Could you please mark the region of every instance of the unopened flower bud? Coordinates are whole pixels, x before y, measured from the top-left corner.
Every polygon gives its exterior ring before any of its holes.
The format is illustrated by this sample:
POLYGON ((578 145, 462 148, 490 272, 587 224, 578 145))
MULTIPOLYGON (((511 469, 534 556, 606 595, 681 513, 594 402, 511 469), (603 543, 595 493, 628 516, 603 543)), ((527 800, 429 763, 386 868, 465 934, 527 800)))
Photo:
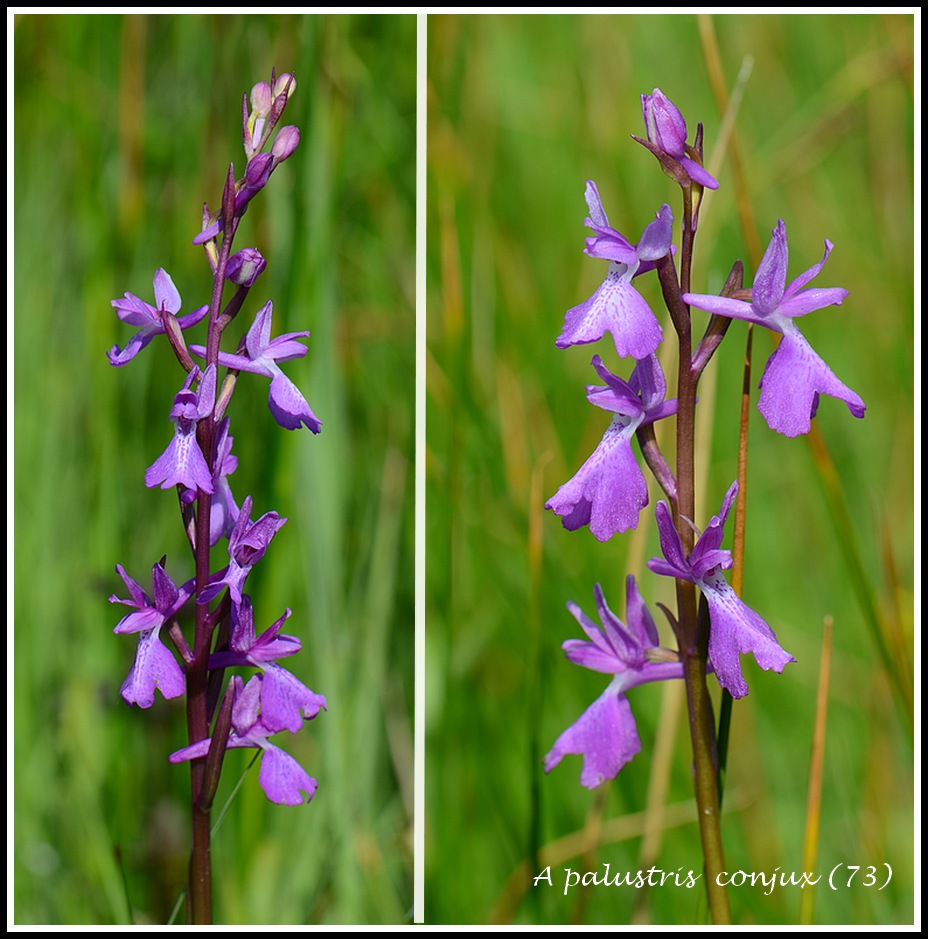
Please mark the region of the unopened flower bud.
POLYGON ((289 100, 296 88, 296 81, 294 76, 288 73, 284 73, 276 79, 273 91, 273 96, 276 97, 285 91, 289 100))
POLYGON ((234 284, 250 288, 264 270, 267 262, 256 248, 246 248, 237 252, 229 259, 226 270, 226 278, 234 284))
POLYGON ((660 162, 664 173, 674 180, 683 188, 688 188, 693 184, 711 189, 718 189, 718 183, 702 165, 701 134, 697 133, 697 147, 688 146, 686 142, 686 123, 680 110, 656 87, 651 95, 641 94, 642 111, 647 135, 646 140, 632 134, 633 139, 645 146, 660 162))
POLYGON ((274 158, 275 164, 286 160, 296 149, 300 141, 300 133, 297 127, 288 125, 281 129, 276 136, 271 152, 274 158))
POLYGON ((686 135, 686 123, 679 110, 659 89, 655 88, 652 95, 641 95, 642 108, 648 140, 667 153, 680 159, 685 155, 686 135))
POLYGON ((264 116, 269 112, 273 98, 269 84, 263 81, 254 85, 251 91, 250 99, 253 111, 260 116, 264 116))
POLYGON ((271 154, 261 153, 248 163, 245 174, 245 188, 251 191, 252 195, 264 187, 268 180, 273 167, 273 159, 271 154))
POLYGON ((262 138, 267 118, 273 102, 270 85, 266 82, 259 82, 252 89, 250 98, 252 110, 246 121, 246 141, 249 145, 249 156, 257 149, 262 138))

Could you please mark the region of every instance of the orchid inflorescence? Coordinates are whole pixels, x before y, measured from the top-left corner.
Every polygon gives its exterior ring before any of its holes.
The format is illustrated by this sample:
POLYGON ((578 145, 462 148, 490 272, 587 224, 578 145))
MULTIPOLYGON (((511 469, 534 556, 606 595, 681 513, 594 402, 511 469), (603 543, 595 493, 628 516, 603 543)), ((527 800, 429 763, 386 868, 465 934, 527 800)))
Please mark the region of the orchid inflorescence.
POLYGON ((636 436, 646 462, 669 500, 657 503, 656 520, 663 556, 650 559, 648 569, 701 592, 701 608, 681 603, 676 617, 665 609, 678 642, 678 651, 659 648, 657 630, 633 575, 627 578, 626 624, 610 610, 599 583, 594 590, 599 626, 572 602, 567 606, 590 640, 568 640, 563 647, 570 662, 614 676, 604 692, 558 739, 543 761, 548 772, 567 754, 583 755, 582 785, 592 788, 613 777, 642 748, 626 694, 632 687, 649 682, 686 678, 684 663, 700 654, 698 679, 710 672, 734 699, 749 693, 739 656, 751 653, 762 669, 781 672, 794 658, 782 648, 768 623, 741 600, 722 572, 734 566, 731 551, 722 548, 725 525, 737 496, 738 482, 731 483, 719 511, 699 534, 693 521, 692 440, 679 437, 686 413, 695 414, 697 382, 732 318, 763 326, 783 336, 762 374, 758 407, 770 428, 791 438, 809 431, 822 393, 843 401, 854 417, 864 417, 863 400, 839 380, 803 337, 794 318, 826 306, 842 304, 849 292, 841 288, 809 288, 808 283, 819 274, 833 246, 826 239, 824 258, 787 285, 787 239, 785 222, 778 220, 751 289, 742 289, 740 261, 719 297, 689 292, 689 266, 703 191, 720 185, 702 166, 702 125, 690 146, 683 115, 659 89, 641 98, 647 138, 634 138, 657 157, 664 172, 680 185, 685 202, 681 248, 672 245, 673 213, 664 203, 635 245, 610 225, 596 183, 586 182, 587 226, 596 234, 586 240, 585 254, 610 261, 605 281, 587 301, 567 311, 557 348, 595 342, 610 334, 618 357, 635 359, 628 380, 617 376, 594 354, 592 364, 603 385, 587 385, 587 400, 612 414, 602 440, 574 476, 545 503, 571 532, 586 526, 600 542, 637 527, 640 513, 648 503, 648 487, 631 445, 636 436), (667 400, 665 379, 656 353, 664 337, 660 322, 632 280, 655 269, 681 347, 677 397, 667 400), (652 424, 676 415, 678 431, 676 473, 671 469, 657 445, 652 424), (692 349, 689 306, 714 314, 701 341, 692 349))
POLYGON ((195 575, 178 587, 166 572, 164 556, 153 566, 151 596, 118 564, 130 599, 109 598, 133 609, 116 625, 115 633, 138 633, 137 658, 120 692, 126 703, 152 707, 156 688, 166 699, 187 695, 189 744, 169 756, 172 764, 191 760, 194 810, 208 815, 226 749, 237 747, 257 747, 261 755, 259 782, 270 801, 295 806, 313 798, 317 785, 296 760, 268 739, 284 731, 294 733, 326 707, 325 698, 306 687, 278 661, 301 650, 300 639, 279 631, 292 612, 289 608, 264 632, 256 636, 252 600, 246 591, 248 576, 287 519, 270 510, 252 520, 253 496, 249 495, 238 506, 227 478, 238 469, 227 411, 241 372, 253 372, 270 378, 268 406, 278 425, 291 430, 305 427, 317 435, 322 425, 280 363, 306 355, 305 330, 271 338, 273 303, 268 299, 231 351, 221 351, 220 343, 267 264, 257 248, 230 251, 242 216, 278 166, 296 150, 301 135, 295 126, 276 127, 296 86, 293 75, 272 73, 270 82, 259 82, 243 100, 242 121, 246 168, 239 180, 230 165, 219 211, 203 207, 201 229, 192 242, 204 248, 213 279, 211 302, 181 316, 182 299, 170 275, 161 268, 154 275, 154 305, 129 293, 113 302, 119 319, 139 329, 124 348, 115 347, 107 353, 112 366, 126 366, 158 336, 166 336, 185 375, 168 414, 175 427, 171 441, 144 474, 147 487, 176 488, 184 527, 194 559, 195 575), (206 345, 188 344, 187 332, 206 318, 206 345), (178 619, 184 611, 196 618, 194 642, 189 643, 178 619), (235 674, 220 694, 225 669, 258 670, 247 681, 235 674), (225 541, 218 569, 212 566, 209 549, 225 541), (233 296, 222 306, 224 282, 233 284, 233 296))

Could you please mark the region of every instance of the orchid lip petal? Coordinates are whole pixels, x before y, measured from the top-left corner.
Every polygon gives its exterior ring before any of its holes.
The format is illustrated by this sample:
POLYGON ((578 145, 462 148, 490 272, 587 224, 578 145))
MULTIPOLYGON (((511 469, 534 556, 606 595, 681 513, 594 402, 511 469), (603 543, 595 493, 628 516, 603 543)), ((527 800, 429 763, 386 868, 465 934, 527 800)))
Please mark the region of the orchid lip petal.
POLYGON ((683 664, 679 661, 668 661, 657 646, 658 635, 655 623, 640 594, 633 576, 626 578, 626 626, 609 608, 600 584, 594 586, 594 597, 600 621, 598 626, 573 602, 568 603, 568 608, 588 636, 588 640, 568 640, 563 646, 568 660, 585 668, 614 676, 607 688, 573 725, 562 733, 544 759, 545 772, 550 772, 568 754, 583 755, 582 784, 591 789, 616 775, 642 748, 626 693, 638 685, 683 677, 683 664))
POLYGON ((760 384, 761 392, 757 405, 772 430, 791 437, 809 432, 822 393, 844 401, 854 417, 863 418, 866 407, 860 396, 842 383, 802 336, 794 319, 828 306, 841 305, 849 294, 847 290, 839 287, 807 288, 807 284, 820 273, 834 246, 827 238, 822 259, 786 285, 788 262, 788 243, 785 223, 780 218, 772 232, 772 236, 756 274, 751 292, 751 302, 715 296, 685 293, 683 302, 713 314, 743 320, 763 326, 784 336, 779 346, 768 359, 760 384))
POLYGON ((723 529, 739 491, 735 480, 726 492, 719 514, 713 517, 687 557, 666 503, 660 502, 657 507, 657 520, 663 558, 652 558, 647 565, 654 573, 696 583, 708 604, 710 616, 709 643, 709 661, 721 685, 735 697, 746 696, 748 689, 740 667, 740 654, 752 653, 761 667, 781 672, 786 663, 794 660, 778 643, 774 633, 763 619, 740 599, 720 572, 732 566, 731 552, 720 548, 723 529))

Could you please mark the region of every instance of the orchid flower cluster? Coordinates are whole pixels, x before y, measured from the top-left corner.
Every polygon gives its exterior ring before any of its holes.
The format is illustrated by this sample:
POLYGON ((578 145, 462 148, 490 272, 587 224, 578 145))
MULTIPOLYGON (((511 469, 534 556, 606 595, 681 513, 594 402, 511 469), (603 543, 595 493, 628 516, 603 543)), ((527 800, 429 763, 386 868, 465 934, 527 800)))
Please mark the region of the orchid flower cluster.
MULTIPOLYGON (((187 694, 188 745, 169 756, 172 763, 191 761, 194 845, 191 879, 203 907, 208 904, 208 816, 227 748, 257 747, 261 756, 259 782, 268 798, 277 804, 298 805, 313 798, 317 785, 295 759, 269 739, 285 731, 294 733, 326 707, 325 697, 310 690, 278 662, 301 650, 299 638, 280 632, 292 612, 289 608, 258 636, 246 579, 287 519, 270 510, 252 521, 253 499, 248 494, 238 506, 228 479, 238 469, 227 411, 241 372, 270 377, 268 407, 279 426, 319 433, 322 426, 297 387, 282 371, 281 363, 306 355, 305 330, 271 338, 273 306, 270 299, 260 308, 233 352, 220 351, 221 340, 267 265, 257 248, 230 251, 238 226, 251 200, 264 188, 275 168, 295 152, 301 135, 295 126, 276 128, 297 85, 293 75, 272 73, 270 82, 258 82, 242 100, 242 126, 247 167, 239 180, 230 165, 219 212, 203 206, 201 230, 192 241, 204 248, 213 279, 210 303, 181 316, 182 299, 170 275, 160 268, 154 276, 154 305, 129 293, 112 303, 120 320, 139 329, 124 348, 115 347, 107 353, 112 366, 126 366, 157 337, 165 335, 185 376, 168 415, 175 428, 169 444, 144 473, 147 487, 175 488, 195 567, 194 576, 178 586, 167 573, 165 556, 153 565, 151 595, 119 565, 115 568, 129 591, 129 599, 108 598, 131 608, 114 629, 116 633, 138 635, 137 657, 120 691, 127 704, 151 708, 157 688, 167 700, 187 694), (187 331, 207 318, 207 345, 188 344, 187 331), (257 670, 247 681, 237 674, 221 689, 225 668, 257 670), (196 621, 192 645, 181 630, 180 618, 185 613, 196 621), (222 306, 224 281, 233 284, 232 297, 222 306), (217 569, 213 567, 210 549, 222 543, 217 569)), ((208 917, 208 910, 200 909, 196 922, 208 917)))
MULTIPOLYGON (((719 297, 692 293, 689 288, 693 244, 702 196, 719 185, 703 166, 702 124, 690 146, 683 115, 659 89, 641 98, 647 138, 632 137, 656 156, 665 174, 680 185, 683 196, 683 230, 679 250, 672 242, 674 217, 669 204, 662 205, 636 245, 610 225, 596 184, 587 181, 586 255, 610 262, 604 282, 587 301, 567 311, 557 348, 597 342, 610 333, 618 359, 634 359, 628 379, 613 373, 596 354, 591 363, 601 383, 586 386, 587 401, 612 415, 600 443, 579 470, 545 503, 571 532, 586 526, 601 543, 636 526, 648 500, 648 488, 631 443, 637 437, 642 456, 667 498, 655 507, 662 555, 649 560, 648 569, 677 582, 678 612, 667 611, 679 649, 660 649, 654 620, 632 575, 627 578, 625 624, 609 609, 601 586, 593 588, 599 625, 572 602, 567 606, 589 639, 567 641, 563 647, 570 662, 613 676, 603 694, 557 740, 543 762, 548 772, 567 754, 583 755, 582 785, 592 788, 615 776, 641 747, 626 693, 643 683, 683 678, 704 687, 708 671, 734 699, 749 693, 739 658, 750 653, 763 669, 781 672, 794 658, 781 646, 767 622, 740 599, 722 572, 734 566, 731 551, 722 548, 725 525, 738 494, 737 480, 728 488, 719 511, 700 534, 694 523, 693 434, 697 382, 733 318, 763 326, 783 336, 761 377, 758 407, 770 428, 791 438, 809 431, 823 393, 844 402, 854 417, 864 417, 863 399, 840 381, 806 341, 794 320, 828 305, 840 305, 849 293, 841 288, 812 288, 807 285, 820 273, 834 245, 826 239, 824 258, 787 285, 788 248, 785 222, 779 219, 750 289, 741 288, 742 264, 736 263, 719 297), (664 337, 661 323, 634 284, 636 278, 656 271, 679 346, 678 397, 667 399, 667 384, 656 353, 664 337), (672 416, 676 418, 676 470, 671 469, 656 440, 654 424, 672 416), (702 339, 693 349, 690 307, 712 313, 702 339), (697 608, 695 587, 703 598, 697 608)), ((694 750, 708 741, 694 739, 694 750)))

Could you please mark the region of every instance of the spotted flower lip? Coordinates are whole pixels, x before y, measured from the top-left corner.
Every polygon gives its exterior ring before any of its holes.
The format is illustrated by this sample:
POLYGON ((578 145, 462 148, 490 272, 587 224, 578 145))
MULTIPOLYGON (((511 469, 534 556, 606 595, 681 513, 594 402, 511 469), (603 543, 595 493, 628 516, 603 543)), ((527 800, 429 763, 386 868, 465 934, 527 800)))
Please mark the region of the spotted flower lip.
POLYGON ((158 563, 152 567, 153 599, 129 576, 120 564, 116 569, 129 590, 131 600, 123 600, 111 594, 109 601, 136 608, 120 620, 114 630, 117 634, 140 633, 136 659, 119 692, 128 705, 136 704, 143 708, 152 707, 157 688, 167 700, 184 694, 185 680, 183 671, 172 653, 160 640, 160 630, 185 604, 193 592, 194 581, 190 580, 178 588, 167 574, 162 564, 158 563))
MULTIPOLYGON (((159 268, 153 279, 155 302, 154 306, 127 292, 122 298, 111 301, 111 305, 116 308, 118 317, 121 321, 140 328, 123 350, 115 345, 107 354, 110 364, 118 367, 127 364, 156 336, 165 332, 159 311, 163 309, 176 316, 182 305, 181 297, 171 277, 163 268, 159 268)), ((193 312, 177 319, 181 329, 186 329, 200 322, 209 310, 205 304, 193 312)))
POLYGON ((610 260, 609 268, 605 281, 587 301, 567 311, 563 329, 556 342, 558 349, 598 341, 607 331, 611 334, 619 357, 643 358, 655 351, 662 339, 662 331, 656 317, 644 299, 631 283, 632 278, 654 268, 656 263, 671 250, 673 215, 669 205, 663 205, 655 220, 647 226, 638 245, 634 246, 620 233, 610 226, 595 183, 587 180, 585 197, 590 213, 584 224, 596 234, 586 240, 585 253, 592 257, 610 260))
MULTIPOLYGON (((259 748, 262 752, 259 781, 268 799, 278 804, 299 805, 312 800, 317 788, 317 781, 308 775, 303 768, 294 758, 266 739, 277 732, 264 723, 261 701, 262 676, 253 676, 244 687, 240 676, 234 676, 232 692, 235 696, 232 713, 232 727, 227 744, 228 749, 247 747, 259 748), (307 794, 305 801, 302 792, 307 794)), ((211 742, 210 737, 171 753, 169 761, 174 764, 206 756, 211 742)))
POLYGON ((594 588, 595 601, 601 625, 597 625, 574 603, 568 603, 568 608, 590 640, 569 640, 562 645, 568 660, 585 668, 614 676, 607 688, 576 722, 561 734, 544 759, 545 772, 550 772, 568 754, 581 754, 584 759, 580 782, 586 788, 595 788, 607 779, 612 779, 642 748, 626 692, 632 688, 650 682, 683 677, 683 664, 677 661, 653 661, 653 653, 658 650, 658 633, 652 616, 639 592, 634 576, 630 574, 626 581, 626 625, 609 609, 599 583, 594 588))
POLYGON ((545 506, 561 516, 564 527, 572 531, 587 525, 598 541, 607 541, 615 534, 637 527, 640 510, 648 503, 647 483, 634 455, 631 440, 639 427, 676 413, 677 400, 665 401, 666 382, 657 357, 653 354, 638 361, 628 382, 617 377, 607 369, 598 355, 593 357, 592 364, 606 386, 587 386, 587 396, 590 403, 613 413, 613 418, 600 443, 571 480, 562 485, 545 506))
POLYGON ((834 245, 826 239, 823 259, 787 285, 788 246, 785 222, 781 218, 773 230, 771 240, 757 271, 749 302, 732 298, 689 293, 682 295, 685 303, 714 314, 742 320, 762 326, 782 335, 781 342, 768 361, 761 379, 758 407, 771 429, 790 437, 806 434, 817 411, 820 393, 845 402, 853 417, 862 418, 867 408, 860 396, 842 383, 811 347, 794 322, 795 318, 830 305, 841 305, 849 292, 842 288, 804 288, 822 269, 834 245))
POLYGON ((719 515, 713 517, 687 557, 667 503, 662 501, 656 507, 658 529, 663 557, 648 560, 648 568, 658 574, 692 582, 699 587, 707 601, 710 614, 709 659, 721 686, 737 698, 745 696, 749 690, 740 667, 740 654, 752 653, 761 668, 778 672, 795 659, 780 646, 774 632, 764 620, 740 599, 721 573, 733 565, 730 552, 721 548, 725 523, 738 491, 738 484, 735 480, 727 492, 719 515))
POLYGON ((214 406, 216 391, 216 368, 211 364, 203 374, 196 368, 189 373, 181 390, 175 396, 170 416, 175 423, 175 434, 167 448, 146 471, 145 482, 149 488, 160 485, 164 490, 178 484, 194 491, 198 488, 207 493, 213 493, 213 477, 195 436, 197 423, 210 415, 214 406), (189 388, 195 378, 201 380, 196 393, 189 388))

